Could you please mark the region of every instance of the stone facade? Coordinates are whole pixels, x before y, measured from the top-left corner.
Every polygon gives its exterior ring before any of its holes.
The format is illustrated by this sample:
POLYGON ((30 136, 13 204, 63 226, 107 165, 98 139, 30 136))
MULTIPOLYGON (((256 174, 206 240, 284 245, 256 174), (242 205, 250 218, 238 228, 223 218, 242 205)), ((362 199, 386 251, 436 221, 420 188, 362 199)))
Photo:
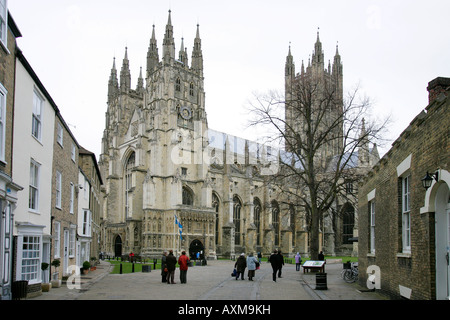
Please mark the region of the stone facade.
MULTIPOLYGON (((108 105, 99 164, 104 182, 104 217, 103 252, 112 255, 122 255, 131 252, 146 256, 160 256, 163 249, 186 250, 193 256, 199 251, 206 258, 232 257, 243 252, 261 252, 268 255, 275 248, 281 249, 287 256, 297 252, 308 253, 308 232, 304 214, 294 209, 287 199, 282 199, 276 187, 270 184, 268 177, 276 172, 279 152, 263 145, 213 130, 208 127, 205 106, 203 63, 199 25, 197 29, 190 64, 183 40, 177 58, 170 12, 163 41, 162 56, 160 60, 154 27, 148 51, 145 81, 141 70, 135 90, 130 87, 131 80, 127 48, 118 77, 115 58, 108 85, 108 105)), ((329 254, 334 254, 334 231, 330 229, 328 233, 329 254)), ((316 47, 322 58, 321 45, 319 38, 316 47)), ((322 65, 318 63, 314 70, 318 71, 322 65)), ((337 84, 342 88, 342 76, 337 84)), ((331 70, 320 71, 330 75, 331 70)), ((354 251, 351 243, 347 250, 354 251)), ((326 226, 333 229, 333 222, 326 226)))
POLYGON ((393 144, 391 148, 369 174, 359 189, 359 253, 360 283, 365 286, 368 275, 367 268, 373 265, 380 270, 376 273, 378 289, 396 298, 423 299, 448 299, 448 284, 449 274, 447 257, 450 238, 449 209, 448 203, 449 195, 449 162, 450 157, 449 138, 449 101, 448 94, 450 85, 449 78, 438 78, 429 83, 430 99, 429 104, 410 124, 393 144), (438 173, 438 181, 434 180, 432 186, 426 190, 422 185, 422 180, 427 173, 438 173), (439 87, 439 93, 434 92, 439 87))

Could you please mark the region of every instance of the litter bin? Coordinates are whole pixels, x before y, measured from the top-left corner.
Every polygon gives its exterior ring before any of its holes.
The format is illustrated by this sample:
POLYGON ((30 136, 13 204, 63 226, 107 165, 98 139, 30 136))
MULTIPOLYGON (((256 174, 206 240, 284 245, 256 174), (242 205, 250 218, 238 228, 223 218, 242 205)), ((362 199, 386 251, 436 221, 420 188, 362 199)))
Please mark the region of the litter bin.
POLYGON ((316 290, 327 290, 327 274, 325 273, 316 273, 316 290))
POLYGON ((18 281, 14 281, 13 280, 11 289, 12 293, 12 299, 14 300, 18 300, 26 298, 27 294, 28 280, 20 280, 18 281))
POLYGON ((142 272, 151 272, 151 265, 142 265, 142 272))

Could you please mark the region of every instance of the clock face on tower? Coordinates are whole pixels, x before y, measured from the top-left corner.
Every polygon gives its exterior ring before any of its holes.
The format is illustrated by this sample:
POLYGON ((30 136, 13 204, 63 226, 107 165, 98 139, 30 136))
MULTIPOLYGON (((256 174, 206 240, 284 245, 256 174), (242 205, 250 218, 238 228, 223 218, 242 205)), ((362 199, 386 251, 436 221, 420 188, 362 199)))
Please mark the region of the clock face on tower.
POLYGON ((182 106, 180 109, 180 114, 183 119, 188 120, 192 117, 192 112, 190 107, 186 106, 182 106))

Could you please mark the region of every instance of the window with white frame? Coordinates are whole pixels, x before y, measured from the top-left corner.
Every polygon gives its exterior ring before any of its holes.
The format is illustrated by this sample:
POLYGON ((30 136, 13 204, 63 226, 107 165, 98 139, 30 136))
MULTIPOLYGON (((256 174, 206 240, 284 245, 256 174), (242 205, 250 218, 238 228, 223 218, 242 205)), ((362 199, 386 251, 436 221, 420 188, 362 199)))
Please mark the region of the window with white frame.
POLYGON ((6 49, 7 47, 7 0, 0 0, 0 40, 3 44, 6 49))
POLYGON ((31 160, 30 165, 30 173, 29 194, 29 209, 34 211, 38 211, 39 207, 39 184, 40 168, 40 164, 33 160, 31 160))
POLYGON ((5 161, 5 131, 6 123, 5 125, 6 117, 6 101, 7 91, 0 82, 0 161, 5 161))
POLYGON ((42 128, 41 129, 42 123, 42 112, 43 100, 39 93, 35 90, 34 89, 33 98, 33 104, 32 125, 32 134, 36 139, 41 140, 42 128))
POLYGON ((71 153, 71 157, 72 161, 74 161, 75 163, 76 159, 76 148, 74 143, 72 143, 71 153))
POLYGON ((88 210, 84 210, 83 219, 83 225, 82 234, 86 236, 90 236, 91 234, 91 222, 90 211, 88 210))
POLYGON ((55 228, 54 233, 54 258, 59 258, 60 256, 60 234, 61 225, 59 221, 55 221, 54 228, 55 228))
POLYGON ((71 181, 70 186, 70 198, 69 211, 72 215, 74 212, 74 205, 75 187, 73 183, 71 181))
POLYGON ((61 124, 61 123, 58 122, 57 125, 57 141, 58 143, 62 148, 63 144, 63 128, 61 124))
POLYGON ((369 202, 369 206, 370 222, 370 253, 374 254, 375 252, 375 204, 374 200, 373 200, 369 202))
POLYGON ((76 234, 76 230, 74 226, 71 226, 70 230, 69 231, 69 257, 74 257, 75 255, 76 234))
POLYGON ((55 204, 57 208, 61 208, 61 196, 62 178, 62 174, 58 171, 56 171, 56 188, 55 186, 56 192, 56 204, 55 204))
POLYGON ((22 253, 21 276, 22 280, 35 281, 39 280, 39 274, 41 270, 40 265, 41 238, 40 236, 23 236, 22 249, 22 253))
POLYGON ((403 253, 407 253, 411 252, 411 237, 410 204, 410 175, 401 178, 402 190, 402 198, 401 196, 402 202, 402 243, 403 253))

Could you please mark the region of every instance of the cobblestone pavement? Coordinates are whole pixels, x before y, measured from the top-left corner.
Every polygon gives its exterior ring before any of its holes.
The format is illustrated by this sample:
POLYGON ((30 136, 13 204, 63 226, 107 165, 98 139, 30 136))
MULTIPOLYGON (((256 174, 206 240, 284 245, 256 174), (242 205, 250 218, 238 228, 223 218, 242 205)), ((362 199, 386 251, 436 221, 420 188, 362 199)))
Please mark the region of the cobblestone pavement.
POLYGON ((276 283, 272 279, 272 269, 269 263, 263 263, 260 270, 256 271, 254 281, 249 281, 246 272, 244 280, 237 280, 230 276, 235 262, 226 260, 208 261, 208 266, 198 266, 190 267, 187 274, 187 284, 181 284, 179 280, 179 269, 175 273, 176 284, 161 283, 160 269, 145 273, 144 272, 125 274, 109 274, 113 267, 107 262, 102 260, 96 271, 90 271, 88 275, 81 277, 81 289, 69 289, 65 283, 59 288, 53 288, 39 296, 27 300, 191 300, 225 300, 229 301, 270 300, 384 300, 384 297, 375 292, 366 292, 356 284, 348 284, 341 279, 342 263, 326 264, 327 282, 328 290, 315 290, 315 274, 295 270, 295 265, 285 265, 282 270, 282 278, 278 278, 276 283))

